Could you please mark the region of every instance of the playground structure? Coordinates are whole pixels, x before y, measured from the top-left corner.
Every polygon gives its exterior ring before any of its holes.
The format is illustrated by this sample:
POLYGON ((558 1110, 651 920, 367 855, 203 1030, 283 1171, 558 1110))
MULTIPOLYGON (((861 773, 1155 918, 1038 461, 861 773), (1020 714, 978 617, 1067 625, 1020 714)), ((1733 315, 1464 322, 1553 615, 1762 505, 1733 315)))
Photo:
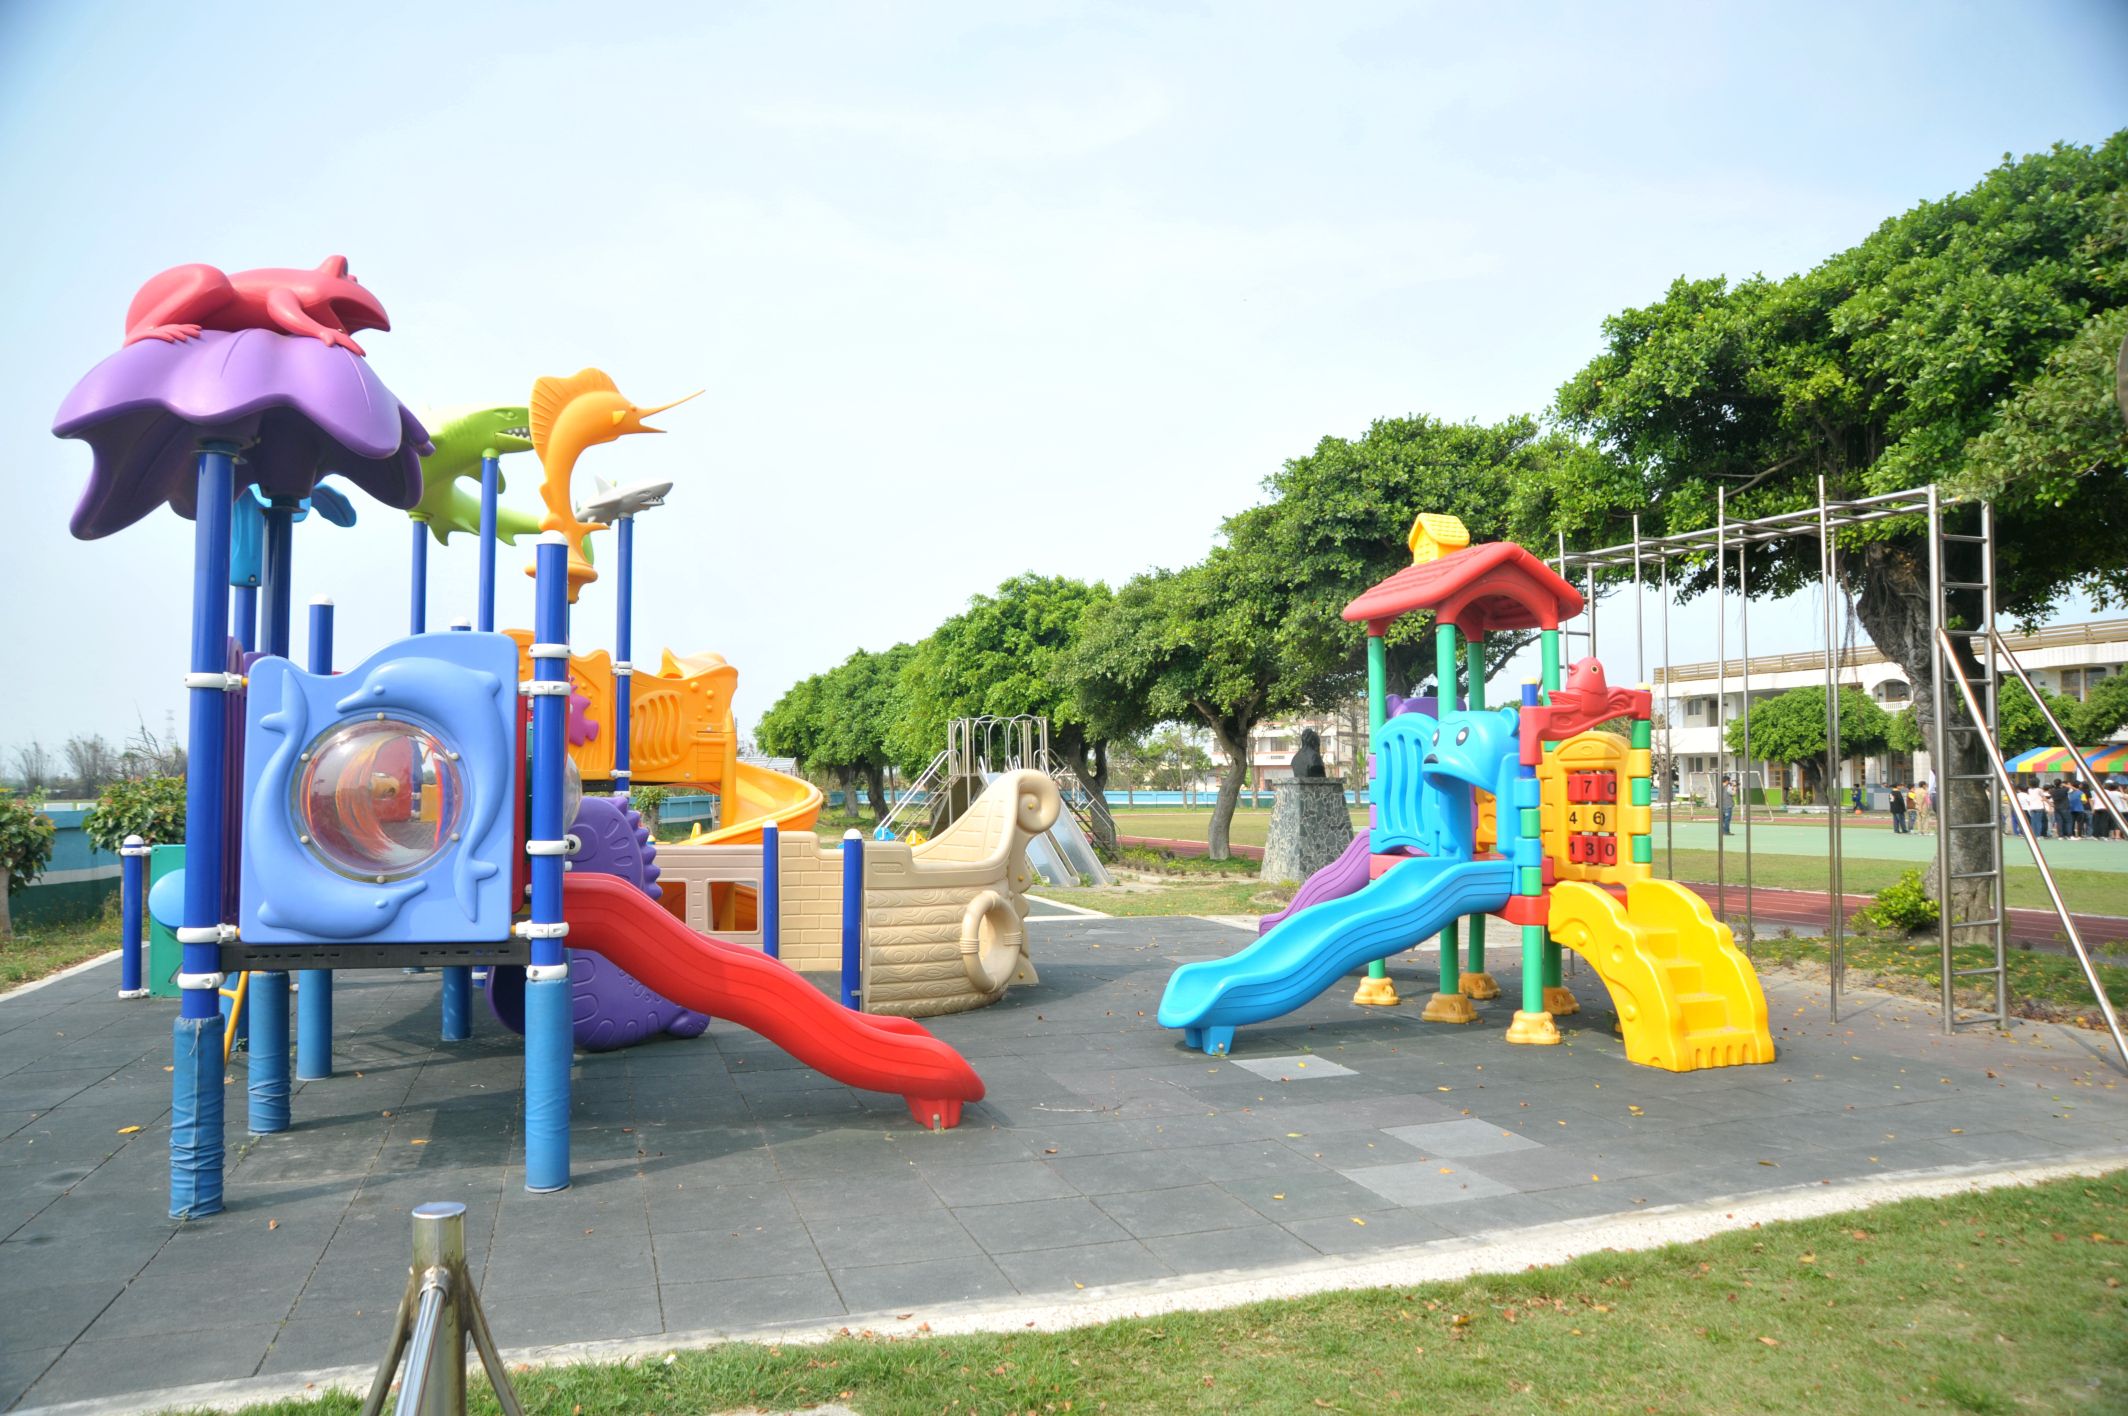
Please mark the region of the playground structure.
MULTIPOLYGON (((1826 784, 1841 789, 1839 683, 1856 615, 1840 589, 1842 535, 1891 522, 1917 531, 1925 542, 1929 694, 1923 722, 1940 802, 1934 875, 1953 905, 1938 912, 1940 1022, 1946 1035, 1969 1025, 2002 1026, 2009 1020, 2008 901, 2002 822, 2024 836, 2056 920, 2090 988, 2121 1065, 2128 1070, 2128 1038, 2041 845, 2022 812, 2008 808, 2017 787, 1998 740, 1997 699, 2005 674, 2017 680, 2036 704, 2068 767, 2125 836, 2128 828, 2100 783, 2093 763, 2079 753, 1997 627, 1994 512, 1987 502, 1953 505, 1938 486, 1845 499, 1833 498, 1820 476, 1815 505, 1745 520, 1730 517, 1728 488, 1718 488, 1714 526, 1657 536, 1643 535, 1639 514, 1630 517, 1630 541, 1571 554, 1561 535, 1556 565, 1562 579, 1580 570, 1587 588, 1589 644, 1595 646, 1598 576, 1630 587, 1636 659, 1644 676, 1648 665, 1646 593, 1650 561, 1655 568, 1662 684, 1670 684, 1669 630, 1673 562, 1687 571, 1708 569, 1716 598, 1717 703, 1729 694, 1729 597, 1736 594, 1740 648, 1738 681, 1746 704, 1751 694, 1750 616, 1752 547, 1814 540, 1818 546, 1826 690, 1826 784), (1986 861, 1979 869, 1958 869, 1952 842, 1977 838, 1987 843, 1986 861), (1977 744, 1983 770, 1958 772, 1952 743, 1977 744), (1960 980, 1981 981, 1988 995, 1978 1007, 1960 1007, 1960 980), (1953 950, 1960 944, 1984 946, 1988 962, 1963 966, 1953 950)), ((1833 1020, 1840 1019, 1845 978, 1845 915, 1835 902, 1828 920, 1828 1008, 1833 1020)), ((1755 936, 1752 811, 1747 797, 1742 802, 1742 918, 1747 939, 1755 936)), ((1830 901, 1844 899, 1841 812, 1830 811, 1827 819, 1830 901)), ((1716 779, 1751 761, 1749 713, 1741 716, 1741 750, 1733 755, 1725 732, 1718 740, 1716 779)), ((1715 913, 1727 918, 1730 875, 1727 838, 1716 834, 1715 913)), ((1665 838, 1670 840, 1676 793, 1664 792, 1665 838)))
POLYGON ((876 830, 882 838, 935 836, 947 828, 1004 772, 1037 770, 1053 782, 1064 810, 1053 826, 1029 843, 1029 857, 1037 874, 1049 884, 1064 886, 1113 883, 1093 843, 1115 844, 1116 827, 1104 797, 1084 785, 1073 768, 1049 746, 1049 719, 1040 715, 982 716, 952 719, 948 724, 947 744, 909 787, 900 793, 876 830))
MULTIPOLYGON (((953 911, 952 967, 992 999, 1026 964, 1016 885, 1025 881, 1024 839, 1054 818, 1055 796, 1015 777, 958 837, 876 862, 877 901, 866 890, 865 842, 849 836, 835 853, 793 831, 793 859, 833 860, 842 875, 840 1004, 775 957, 782 914, 778 821, 809 821, 818 797, 791 795, 731 769, 730 687, 735 675, 721 661, 669 662, 645 694, 645 742, 673 747, 679 770, 714 770, 729 810, 750 814, 758 869, 751 885, 763 949, 696 934, 658 900, 656 846, 626 804, 632 692, 614 692, 607 775, 620 799, 584 795, 567 757, 600 726, 571 698, 570 606, 593 572, 584 539, 606 524, 578 515, 568 479, 585 450, 629 433, 655 432, 607 376, 590 370, 535 383, 525 428, 502 407, 452 426, 425 513, 414 518, 410 633, 340 671, 330 599, 311 605, 307 666, 291 658, 293 524, 314 505, 336 525, 354 521, 340 492, 318 484, 330 472, 395 509, 425 506, 422 459, 439 453, 423 425, 378 379, 351 331, 389 327, 382 308, 335 256, 312 271, 179 268, 146 285, 128 315, 126 342, 68 395, 53 431, 88 443, 94 454, 71 529, 84 539, 110 535, 166 504, 194 521, 186 864, 157 883, 158 913, 182 950, 173 1028, 170 1207, 172 1218, 200 1218, 223 1208, 224 1048, 249 1023, 248 1120, 254 1134, 290 1126, 290 1052, 303 1079, 330 1076, 333 971, 441 965, 442 1039, 470 1036, 469 978, 484 967, 498 1014, 525 1034, 525 1186, 536 1192, 569 1185, 571 1061, 585 1003, 623 996, 589 1046, 685 1034, 727 1016, 848 1084, 900 1093, 923 1126, 953 1126, 981 1078, 909 1017, 870 1018, 858 1011, 868 910, 885 940, 938 932, 923 908, 953 911), (493 627, 500 456, 525 431, 544 469, 533 632, 515 639, 493 627), (425 630, 428 540, 468 513, 455 485, 469 439, 481 446, 479 623, 425 630), (691 702, 695 730, 680 733, 658 695, 691 702), (226 1029, 220 994, 233 976, 242 1001, 226 1029)), ((627 670, 633 515, 665 489, 599 489, 621 531, 616 654, 609 689, 627 670)), ((886 957, 869 980, 886 1007, 946 996, 886 957)), ((138 996, 142 870, 129 869, 123 996, 138 996)))
POLYGON ((1541 1045, 1560 1041, 1553 1017, 1579 1008, 1560 978, 1562 946, 1587 960, 1614 998, 1629 1060, 1674 1071, 1773 1061, 1764 993, 1729 931, 1693 893, 1652 874, 1651 691, 1612 689, 1593 655, 1561 677, 1561 623, 1583 612, 1583 594, 1525 549, 1508 542, 1473 547, 1456 517, 1420 514, 1409 537, 1413 563, 1349 603, 1342 616, 1367 627, 1373 818, 1368 834, 1305 884, 1293 908, 1267 920, 1258 940, 1231 958, 1183 964, 1169 980, 1158 1018, 1208 1054, 1231 1052, 1237 1027, 1284 1015, 1366 964, 1356 1002, 1383 1007, 1398 1003, 1382 961, 1438 932, 1441 981, 1423 1016, 1429 1021, 1467 1024, 1500 989, 1485 968, 1485 915, 1520 928, 1523 993, 1506 1040, 1541 1045), (1432 699, 1391 699, 1384 637, 1398 616, 1421 610, 1434 614, 1438 691, 1432 699), (1488 709, 1483 664, 1485 635, 1506 629, 1539 631, 1543 679, 1523 685, 1519 703, 1488 709), (1468 969, 1459 933, 1468 921, 1468 969), (1458 681, 1458 647, 1469 670, 1458 681))

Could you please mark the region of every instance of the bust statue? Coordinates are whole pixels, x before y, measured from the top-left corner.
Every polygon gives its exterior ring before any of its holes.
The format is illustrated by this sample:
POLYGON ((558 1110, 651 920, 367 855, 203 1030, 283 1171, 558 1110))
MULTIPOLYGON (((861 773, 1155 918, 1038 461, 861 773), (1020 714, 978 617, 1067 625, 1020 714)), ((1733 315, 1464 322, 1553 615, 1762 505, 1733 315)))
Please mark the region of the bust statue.
POLYGON ((1291 762, 1291 773, 1295 779, 1323 779, 1326 774, 1320 751, 1320 736, 1314 728, 1306 728, 1301 732, 1300 745, 1291 762))

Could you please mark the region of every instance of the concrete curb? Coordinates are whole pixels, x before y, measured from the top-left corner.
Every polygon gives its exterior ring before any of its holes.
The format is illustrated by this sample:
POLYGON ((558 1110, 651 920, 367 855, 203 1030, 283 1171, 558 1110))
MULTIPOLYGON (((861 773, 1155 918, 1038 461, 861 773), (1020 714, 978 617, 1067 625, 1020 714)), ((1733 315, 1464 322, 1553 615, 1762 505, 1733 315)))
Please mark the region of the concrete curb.
MULTIPOLYGON (((1664 1206, 1410 1246, 1361 1259, 1330 1257, 1265 1270, 1216 1273, 1089 1289, 1066 1297, 950 1304, 911 1312, 852 1315, 826 1323, 704 1330, 658 1337, 505 1350, 510 1369, 637 1360, 722 1343, 743 1341, 807 1346, 854 1334, 902 1339, 983 1332, 1060 1331, 1126 1318, 1215 1309, 1335 1291, 1422 1283, 1550 1266, 1590 1252, 1646 1250, 1764 1224, 1812 1218, 1907 1199, 1944 1197, 2128 1169, 2128 1153, 2094 1153, 2044 1165, 1941 1167, 1842 1183, 1794 1187, 1689 1205, 1664 1206)), ((18 1416, 128 1416, 181 1409, 227 1411, 258 1402, 311 1399, 334 1390, 365 1391, 375 1368, 364 1366, 262 1377, 21 1409, 18 1416)))

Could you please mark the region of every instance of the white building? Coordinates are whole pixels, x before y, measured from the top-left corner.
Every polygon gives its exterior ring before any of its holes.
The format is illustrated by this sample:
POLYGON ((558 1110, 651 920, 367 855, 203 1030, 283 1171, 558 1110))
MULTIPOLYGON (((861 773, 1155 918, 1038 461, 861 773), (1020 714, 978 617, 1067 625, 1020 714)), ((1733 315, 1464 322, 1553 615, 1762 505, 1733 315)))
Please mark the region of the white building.
MULTIPOLYGON (((1743 710, 1747 678, 1751 701, 1765 700, 1797 687, 1821 687, 1825 680, 1825 654, 1814 651, 1752 658, 1748 671, 1741 659, 1728 662, 1725 686, 1717 662, 1676 665, 1655 675, 1658 715, 1656 751, 1672 758, 1680 793, 1710 797, 1719 765, 1736 774, 1742 765, 1733 759, 1720 763, 1726 726, 1743 710)), ((2027 635, 2005 634, 2005 641, 2037 685, 2045 691, 2080 700, 2100 682, 2128 668, 2128 618, 2047 627, 2027 635)), ((1864 690, 1890 714, 1906 708, 1913 694, 1903 669, 1866 643, 1842 659, 1839 674, 1841 685, 1864 690)), ((1887 753, 1844 763, 1839 784, 1877 786, 1928 779, 1928 754, 1887 753)), ((1800 769, 1791 764, 1753 762, 1748 780, 1750 786, 1797 787, 1804 781, 1800 769)))

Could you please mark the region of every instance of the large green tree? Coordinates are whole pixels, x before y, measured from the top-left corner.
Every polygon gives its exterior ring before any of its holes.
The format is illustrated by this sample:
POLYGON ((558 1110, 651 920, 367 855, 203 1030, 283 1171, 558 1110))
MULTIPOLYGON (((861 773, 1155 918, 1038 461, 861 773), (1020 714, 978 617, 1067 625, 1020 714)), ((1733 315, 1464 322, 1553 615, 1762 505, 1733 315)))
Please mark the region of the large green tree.
MULTIPOLYGON (((1237 519, 1240 533, 1258 539, 1264 573, 1276 577, 1285 609, 1276 631, 1283 636, 1334 643, 1339 652, 1322 682, 1307 686, 1307 696, 1327 703, 1359 695, 1365 687, 1365 634, 1339 617, 1349 600, 1411 562, 1406 540, 1415 516, 1423 511, 1456 515, 1479 542, 1511 538, 1522 531, 1541 554, 1551 554, 1540 531, 1544 516, 1522 506, 1526 487, 1543 487, 1549 495, 1576 497, 1595 495, 1611 465, 1583 443, 1520 415, 1495 424, 1451 423, 1416 415, 1378 420, 1359 438, 1324 437, 1311 453, 1291 460, 1265 482, 1272 503, 1237 519)), ((1415 694, 1430 687, 1435 669, 1430 613, 1401 616, 1387 636, 1392 690, 1415 694)), ((1505 662, 1529 636, 1502 634, 1490 637, 1485 658, 1489 671, 1505 662)))
MULTIPOLYGON (((1825 763, 1828 744, 1826 688, 1807 685, 1751 702, 1745 714, 1729 722, 1725 732, 1731 751, 1744 754, 1747 726, 1751 759, 1800 765, 1816 800, 1825 801, 1825 763)), ((1892 718, 1861 689, 1843 684, 1838 695, 1842 760, 1878 753, 1886 747, 1892 718)))
POLYGON ((899 690, 902 703, 890 737, 891 753, 909 770, 918 770, 944 746, 948 722, 957 717, 1035 715, 1048 718, 1051 746, 1096 793, 1106 785, 1108 724, 1092 720, 1065 665, 1085 615, 1110 597, 1104 584, 1029 573, 1002 583, 993 594, 974 596, 967 610, 949 619, 913 649, 902 671, 899 690))
MULTIPOLYGON (((2128 297, 2128 132, 2093 148, 2066 146, 1999 166, 1969 191, 1920 204, 1810 271, 1784 279, 1678 279, 1658 302, 1607 319, 1602 352, 1558 391, 1557 413, 1609 456, 1600 496, 1562 486, 1520 488, 1520 504, 1584 545, 1623 538, 1632 510, 1651 534, 1713 525, 1718 487, 1729 487, 1732 518, 1798 510, 1814 504, 1820 476, 1835 498, 1913 488, 1937 479, 1953 494, 1991 499, 1997 518, 1997 610, 2020 621, 2041 618, 2076 591, 2108 604, 2128 598, 2128 439, 2119 420, 2097 416, 2115 381, 2107 350, 2128 297)), ((1857 527, 1842 540, 1842 572, 1869 636, 1906 671, 1927 733, 1933 708, 1926 537, 1915 523, 1891 521, 1857 527)), ((1753 549, 1752 593, 1780 594, 1818 574, 1818 546, 1802 539, 1753 549)), ((1969 831, 1954 835, 1953 870, 1977 870, 1988 842, 1969 831)), ((1991 815, 1973 783, 1951 781, 1958 820, 1991 815)), ((1957 739, 1943 778, 1981 769, 1977 743, 1957 739)), ((1970 626, 1981 616, 1973 591, 1953 595, 1953 614, 1970 626)), ((1712 587, 1712 566, 1682 568, 1687 593, 1712 587)), ((1974 565, 1952 563, 1952 579, 1977 579, 1974 565)))
POLYGON ((887 745, 901 714, 901 676, 914 651, 906 644, 881 653, 859 650, 834 669, 810 677, 793 686, 762 716, 754 737, 764 751, 796 758, 806 770, 841 782, 853 815, 856 810, 856 787, 861 778, 877 815, 883 814, 886 798, 885 773, 894 759, 887 745))

